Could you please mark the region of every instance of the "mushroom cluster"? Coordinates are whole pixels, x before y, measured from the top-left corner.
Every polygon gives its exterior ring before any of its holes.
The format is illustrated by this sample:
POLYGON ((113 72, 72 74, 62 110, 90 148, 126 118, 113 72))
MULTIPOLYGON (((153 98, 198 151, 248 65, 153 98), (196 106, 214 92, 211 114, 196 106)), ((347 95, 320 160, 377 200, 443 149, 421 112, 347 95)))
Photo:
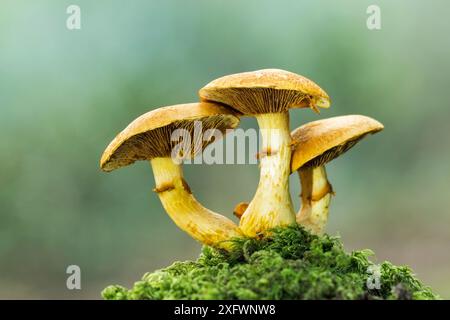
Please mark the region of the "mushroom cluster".
POLYGON ((289 110, 293 108, 309 108, 318 113, 320 108, 328 108, 331 102, 327 93, 311 80, 291 72, 277 69, 266 69, 257 71, 228 75, 211 82, 199 90, 200 102, 158 108, 142 115, 130 123, 108 146, 101 157, 100 166, 102 170, 109 171, 129 165, 139 160, 148 160, 153 170, 156 185, 154 189, 167 213, 178 227, 203 244, 227 250, 232 248, 232 239, 238 237, 256 237, 270 231, 274 227, 298 223, 317 235, 323 232, 328 216, 328 209, 333 190, 326 176, 325 165, 351 148, 364 137, 383 129, 383 125, 372 118, 356 115, 336 117, 310 122, 290 132, 289 110), (237 127, 242 116, 254 116, 259 124, 262 148, 258 155, 260 163, 260 180, 254 196, 250 203, 239 203, 233 213, 240 219, 238 224, 223 215, 207 209, 196 200, 183 176, 180 159, 190 159, 203 152, 204 148, 215 141, 215 132, 225 133, 237 127), (289 187, 289 175, 295 171, 299 174, 302 191, 300 212, 296 214, 293 208, 289 187), (175 130, 182 130, 184 146, 180 150, 172 135, 175 130))

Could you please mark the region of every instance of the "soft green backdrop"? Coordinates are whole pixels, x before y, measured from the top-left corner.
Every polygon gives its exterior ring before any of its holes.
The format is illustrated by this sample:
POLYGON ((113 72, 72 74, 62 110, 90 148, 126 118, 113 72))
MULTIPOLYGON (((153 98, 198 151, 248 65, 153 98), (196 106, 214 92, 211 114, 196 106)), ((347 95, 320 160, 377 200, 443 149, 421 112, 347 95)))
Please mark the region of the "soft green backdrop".
MULTIPOLYGON (((333 99, 332 108, 318 116, 307 110, 292 111, 292 128, 311 120, 338 115, 360 113, 374 117, 385 124, 385 132, 368 139, 329 166, 329 177, 338 195, 333 200, 328 231, 340 235, 348 249, 371 247, 377 254, 377 260, 410 265, 422 279, 444 297, 450 298, 450 89, 449 1, 334 1, 236 1, 80 1, 10 1, 0 3, 0 298, 98 298, 102 288, 113 283, 129 286, 145 272, 171 264, 175 260, 194 259, 200 246, 175 227, 152 192, 153 178, 148 164, 142 163, 108 174, 99 171, 98 162, 103 150, 116 133, 137 116, 155 107, 197 100, 197 90, 212 79, 227 74, 270 67, 282 68, 310 77, 324 88, 333 99), (66 290, 66 266, 78 264, 82 272, 82 291, 66 290), (66 27, 66 7, 77 3, 81 8, 82 30, 69 31, 66 27), (382 30, 368 31, 366 9, 371 3, 381 6, 382 30)), ((197 196, 206 206, 229 215, 237 202, 251 198, 258 182, 258 167, 254 165, 186 166, 187 178, 197 196)), ((297 209, 299 189, 297 177, 291 179, 292 192, 297 209)), ((243 119, 243 128, 256 127, 255 119, 243 119)))

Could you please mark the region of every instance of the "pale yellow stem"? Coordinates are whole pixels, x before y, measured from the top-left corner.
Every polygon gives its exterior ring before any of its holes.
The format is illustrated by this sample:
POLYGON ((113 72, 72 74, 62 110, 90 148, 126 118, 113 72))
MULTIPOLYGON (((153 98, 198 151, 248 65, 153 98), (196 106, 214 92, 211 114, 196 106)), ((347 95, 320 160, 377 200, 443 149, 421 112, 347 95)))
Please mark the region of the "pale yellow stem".
POLYGON ((326 171, 324 166, 313 168, 298 169, 298 173, 300 178, 302 190, 301 193, 301 208, 296 218, 298 223, 310 231, 315 234, 322 234, 328 219, 329 206, 333 190, 327 178, 326 171))
POLYGON ((252 200, 242 216, 240 220, 240 227, 245 235, 252 237, 274 227, 295 223, 295 216, 289 191, 289 183, 291 152, 289 126, 289 115, 286 113, 275 113, 271 114, 264 114, 256 116, 260 128, 262 139, 262 149, 260 155, 260 179, 257 190, 252 200))
POLYGON ((243 236, 237 225, 229 219, 204 207, 195 199, 183 177, 181 166, 174 163, 170 157, 161 157, 150 160, 154 173, 156 186, 155 190, 158 194, 164 208, 168 214, 179 228, 186 232, 195 239, 204 244, 229 250, 231 246, 230 238, 243 236))

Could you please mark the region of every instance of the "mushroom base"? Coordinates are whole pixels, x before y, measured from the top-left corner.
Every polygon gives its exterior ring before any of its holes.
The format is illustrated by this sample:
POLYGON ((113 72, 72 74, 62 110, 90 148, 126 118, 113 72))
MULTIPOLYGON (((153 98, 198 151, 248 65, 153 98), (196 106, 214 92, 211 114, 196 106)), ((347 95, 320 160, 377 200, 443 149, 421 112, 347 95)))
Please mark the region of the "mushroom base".
POLYGON ((204 247, 200 258, 195 261, 176 262, 165 268, 147 273, 129 289, 116 285, 107 287, 102 293, 103 299, 142 299, 224 300, 247 299, 274 300, 315 299, 313 300, 336 299, 340 300, 347 299, 438 299, 431 289, 418 280, 410 269, 404 266, 398 267, 387 261, 377 265, 369 260, 370 250, 355 251, 348 253, 339 239, 327 235, 317 236, 311 234, 298 225, 277 228, 262 240, 253 238, 238 242, 232 254, 204 247), (381 289, 371 291, 368 286, 368 270, 379 267, 381 289))
POLYGON ((316 234, 322 234, 328 219, 329 206, 333 192, 331 185, 328 181, 324 165, 319 167, 300 169, 298 172, 300 178, 302 190, 301 193, 301 208, 296 218, 297 222, 313 233, 316 234))
POLYGON ((237 226, 233 221, 202 206, 193 196, 190 189, 184 179, 181 166, 174 163, 170 157, 161 157, 150 160, 154 172, 156 186, 154 190, 158 195, 165 210, 178 227, 200 242, 204 244, 229 250, 232 244, 230 240, 235 237, 240 237, 242 234, 237 226))
POLYGON ((285 113, 274 113, 270 114, 262 114, 256 116, 260 129, 262 140, 262 149, 260 153, 260 179, 257 190, 253 199, 245 211, 240 220, 240 227, 244 234, 251 237, 277 226, 288 225, 295 222, 295 216, 289 191, 289 183, 291 152, 291 138, 289 132, 289 115, 285 113))

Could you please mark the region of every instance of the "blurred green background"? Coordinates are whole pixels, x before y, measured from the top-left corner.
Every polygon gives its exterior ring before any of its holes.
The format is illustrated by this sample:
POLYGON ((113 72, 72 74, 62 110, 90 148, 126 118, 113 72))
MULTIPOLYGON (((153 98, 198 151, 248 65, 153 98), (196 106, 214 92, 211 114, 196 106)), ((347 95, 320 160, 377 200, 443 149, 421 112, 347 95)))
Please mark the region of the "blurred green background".
MULTIPOLYGON (((314 119, 347 114, 366 114, 384 123, 385 131, 368 139, 329 166, 329 177, 337 194, 332 203, 328 232, 341 235, 347 249, 372 248, 377 260, 410 265, 421 279, 445 298, 450 298, 450 94, 449 1, 363 1, 359 0, 285 1, 135 1, 1 1, 0 13, 0 298, 99 298, 100 291, 110 283, 130 286, 146 272, 169 265, 176 260, 195 259, 201 247, 177 228, 164 212, 156 195, 151 192, 154 182, 149 165, 143 162, 108 174, 99 171, 98 163, 101 153, 112 138, 135 117, 153 108, 197 100, 197 90, 213 79, 226 74, 272 67, 285 69, 310 77, 327 91, 333 100, 332 108, 317 115, 305 109, 291 112, 292 129, 314 119), (80 265, 82 274, 82 289, 70 291, 66 288, 66 267, 72 264, 80 265), (371 31, 366 28, 367 6, 377 4, 381 7, 382 30, 371 31), (66 9, 71 3, 81 6, 81 30, 68 30, 66 9)), ((206 206, 230 216, 235 203, 251 199, 258 182, 258 165, 190 165, 185 168, 187 179, 196 195, 206 206)), ((291 178, 292 195, 297 209, 299 189, 297 176, 291 178)), ((241 122, 244 128, 257 128, 255 119, 246 118, 241 122)))

